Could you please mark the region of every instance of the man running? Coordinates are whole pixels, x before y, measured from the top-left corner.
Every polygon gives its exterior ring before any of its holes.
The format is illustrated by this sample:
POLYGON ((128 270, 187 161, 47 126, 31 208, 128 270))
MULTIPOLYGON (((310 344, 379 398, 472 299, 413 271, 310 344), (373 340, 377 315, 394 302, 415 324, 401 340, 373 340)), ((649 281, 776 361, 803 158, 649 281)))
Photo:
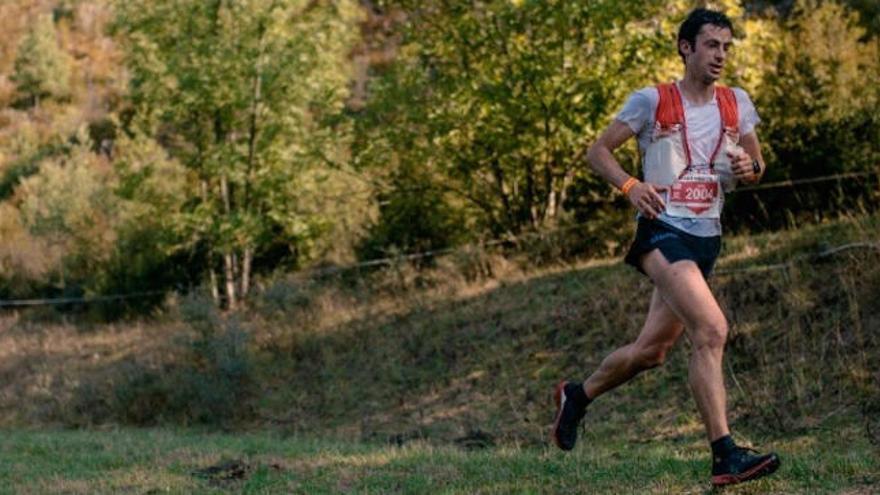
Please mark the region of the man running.
POLYGON ((565 451, 575 447, 578 425, 590 403, 604 393, 624 383, 642 371, 662 364, 668 351, 685 331, 694 348, 689 363, 689 383, 705 427, 713 455, 712 484, 726 485, 755 479, 774 472, 781 462, 775 453, 763 454, 736 445, 730 435, 726 413, 726 393, 722 369, 722 357, 728 329, 727 321, 706 282, 721 248, 721 212, 725 192, 739 183, 757 182, 765 170, 755 126, 760 121, 748 95, 741 88, 730 89, 717 84, 732 45, 733 29, 730 19, 721 12, 697 8, 680 26, 677 48, 686 68, 682 81, 637 90, 586 155, 592 169, 623 192, 638 211, 637 236, 624 260, 649 277, 655 285, 644 325, 635 341, 610 353, 595 372, 582 383, 563 381, 557 385, 555 396, 557 411, 552 433, 554 443, 565 451), (644 182, 628 175, 613 157, 613 151, 635 135, 641 153, 644 182))

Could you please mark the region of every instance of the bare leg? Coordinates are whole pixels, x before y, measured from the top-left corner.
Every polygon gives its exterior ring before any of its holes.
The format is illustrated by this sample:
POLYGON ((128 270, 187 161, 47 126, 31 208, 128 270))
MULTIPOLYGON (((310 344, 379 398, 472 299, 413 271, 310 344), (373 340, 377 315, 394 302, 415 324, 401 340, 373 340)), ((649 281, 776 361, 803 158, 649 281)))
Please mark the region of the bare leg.
POLYGON ((689 383, 707 431, 710 442, 729 433, 726 414, 726 392, 723 378, 722 365, 723 352, 728 329, 725 317, 695 262, 685 260, 670 264, 657 249, 643 256, 642 266, 654 282, 657 289, 669 307, 684 323, 693 346, 693 351, 689 365, 689 383))
POLYGON ((628 381, 642 371, 662 364, 669 349, 678 339, 683 331, 683 325, 672 309, 668 306, 655 287, 651 300, 649 311, 644 325, 636 341, 615 350, 604 359, 597 370, 584 382, 584 389, 588 397, 592 399, 628 381))

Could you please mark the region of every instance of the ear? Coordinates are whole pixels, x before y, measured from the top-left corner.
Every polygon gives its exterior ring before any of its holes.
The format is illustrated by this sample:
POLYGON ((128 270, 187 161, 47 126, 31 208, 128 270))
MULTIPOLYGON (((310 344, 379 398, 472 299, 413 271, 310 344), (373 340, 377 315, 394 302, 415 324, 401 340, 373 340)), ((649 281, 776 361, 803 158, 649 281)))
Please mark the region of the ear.
POLYGON ((688 55, 692 53, 692 47, 691 43, 687 40, 681 39, 683 40, 679 40, 678 45, 680 52, 685 55, 688 55))

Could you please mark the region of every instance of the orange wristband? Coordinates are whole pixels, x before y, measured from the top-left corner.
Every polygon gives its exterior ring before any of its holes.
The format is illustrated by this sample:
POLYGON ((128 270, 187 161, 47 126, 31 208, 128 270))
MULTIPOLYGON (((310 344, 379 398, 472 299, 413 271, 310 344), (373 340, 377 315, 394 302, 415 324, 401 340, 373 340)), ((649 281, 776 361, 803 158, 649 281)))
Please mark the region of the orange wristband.
POLYGON ((620 187, 620 191, 625 195, 627 195, 630 190, 637 184, 640 182, 635 178, 631 177, 620 187))

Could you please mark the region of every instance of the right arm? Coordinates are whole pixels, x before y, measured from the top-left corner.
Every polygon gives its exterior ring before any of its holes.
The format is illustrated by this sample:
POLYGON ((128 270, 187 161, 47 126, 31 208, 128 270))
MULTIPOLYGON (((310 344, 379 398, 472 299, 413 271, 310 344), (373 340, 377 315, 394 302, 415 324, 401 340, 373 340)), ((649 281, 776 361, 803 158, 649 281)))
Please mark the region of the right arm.
MULTIPOLYGON (((591 169, 620 190, 631 177, 619 164, 613 155, 613 151, 635 134, 628 125, 615 119, 590 148, 587 154, 587 160, 591 169)), ((664 187, 642 182, 638 182, 628 190, 627 196, 631 203, 647 218, 652 219, 657 217, 665 208, 664 202, 660 192, 665 191, 664 187)))

